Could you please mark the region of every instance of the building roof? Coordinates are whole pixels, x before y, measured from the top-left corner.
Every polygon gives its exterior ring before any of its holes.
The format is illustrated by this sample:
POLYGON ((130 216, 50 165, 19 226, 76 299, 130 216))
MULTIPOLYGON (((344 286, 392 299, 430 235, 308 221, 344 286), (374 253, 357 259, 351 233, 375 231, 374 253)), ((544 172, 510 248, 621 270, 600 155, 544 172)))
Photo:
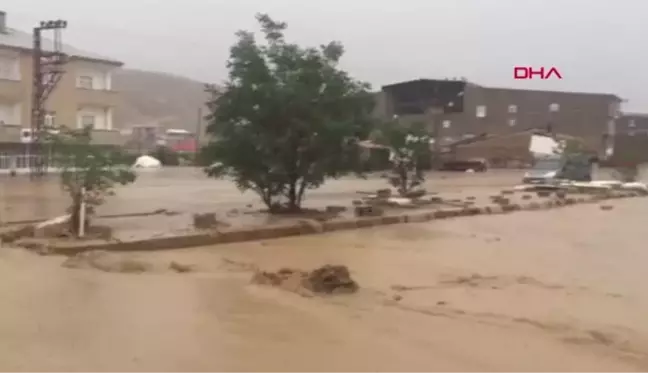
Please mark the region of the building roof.
POLYGON ((552 94, 588 95, 593 96, 602 96, 612 98, 622 102, 622 98, 615 94, 607 93, 586 92, 566 91, 540 90, 534 89, 512 88, 492 87, 474 83, 461 78, 462 79, 417 79, 390 84, 382 87, 384 89, 392 89, 396 87, 408 85, 413 83, 430 82, 460 83, 462 83, 471 86, 475 86, 492 91, 511 92, 547 93, 552 94))
POLYGON ((609 93, 591 92, 564 91, 546 90, 529 89, 517 88, 505 88, 499 87, 479 86, 485 89, 492 91, 509 92, 524 92, 535 93, 558 94, 576 95, 591 96, 600 96, 604 97, 613 98, 619 101, 623 101, 618 95, 609 93))
MULTIPOLYGON (((6 28, 6 32, 0 32, 0 46, 3 46, 20 50, 31 51, 33 48, 33 35, 29 33, 19 30, 10 28, 6 28)), ((62 52, 73 58, 88 60, 98 62, 102 62, 120 66, 124 64, 119 61, 100 55, 94 53, 81 50, 67 44, 63 44, 62 48, 62 52)), ((51 39, 43 38, 42 41, 42 46, 43 50, 50 51, 54 51, 54 44, 51 39)))

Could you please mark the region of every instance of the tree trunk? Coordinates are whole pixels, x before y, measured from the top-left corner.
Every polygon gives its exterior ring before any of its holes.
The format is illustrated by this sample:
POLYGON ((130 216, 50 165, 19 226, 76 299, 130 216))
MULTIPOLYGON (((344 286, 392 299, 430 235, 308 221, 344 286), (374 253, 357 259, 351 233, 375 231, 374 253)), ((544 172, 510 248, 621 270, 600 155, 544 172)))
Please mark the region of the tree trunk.
MULTIPOLYGON (((70 214, 71 215, 70 224, 70 231, 76 236, 78 236, 80 229, 80 218, 82 197, 79 193, 78 195, 74 196, 70 214)), ((89 226, 89 218, 86 210, 85 224, 86 228, 89 226)))
POLYGON ((297 182, 296 178, 292 178, 290 182, 288 194, 288 207, 290 211, 298 211, 300 208, 300 204, 298 200, 297 186, 297 182))

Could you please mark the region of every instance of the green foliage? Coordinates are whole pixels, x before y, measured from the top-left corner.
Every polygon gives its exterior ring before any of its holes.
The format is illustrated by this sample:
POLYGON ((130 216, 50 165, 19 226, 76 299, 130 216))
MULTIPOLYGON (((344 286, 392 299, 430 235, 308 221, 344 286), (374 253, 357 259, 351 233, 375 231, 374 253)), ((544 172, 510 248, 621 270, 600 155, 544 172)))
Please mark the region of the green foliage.
POLYGON ((82 201, 88 205, 90 214, 94 211, 94 207, 100 205, 105 201, 105 197, 113 194, 115 184, 125 185, 135 181, 136 176, 130 168, 123 166, 129 156, 115 149, 102 148, 91 144, 91 133, 90 129, 76 130, 61 128, 57 133, 48 135, 48 141, 54 149, 56 165, 62 169, 61 178, 62 186, 72 200, 72 205, 70 209, 72 214, 71 226, 73 233, 78 233, 79 225, 79 215, 82 201))
POLYGON ((389 178, 390 184, 397 189, 401 195, 405 195, 422 185, 425 180, 425 175, 424 171, 429 164, 432 155, 430 149, 430 143, 431 137, 425 127, 424 123, 414 123, 410 125, 406 125, 397 121, 391 121, 383 124, 376 135, 379 144, 389 147, 392 153, 391 166, 391 174, 389 178))
POLYGON ((166 146, 157 146, 154 151, 149 155, 159 160, 163 166, 178 166, 180 163, 180 156, 177 152, 170 148, 166 146))
POLYGON ((209 85, 210 100, 207 131, 214 140, 201 152, 200 161, 219 165, 207 168, 208 175, 215 177, 231 176, 241 190, 253 190, 272 211, 299 209, 306 190, 319 187, 328 178, 335 178, 357 169, 360 153, 357 142, 368 134, 371 127, 371 111, 373 107, 373 98, 368 85, 352 78, 337 65, 344 52, 341 43, 333 42, 318 48, 304 47, 286 41, 284 37, 285 23, 276 22, 266 15, 256 15, 265 38, 265 43, 259 43, 251 32, 237 32, 238 41, 232 46, 228 62, 229 78, 222 90, 209 85))

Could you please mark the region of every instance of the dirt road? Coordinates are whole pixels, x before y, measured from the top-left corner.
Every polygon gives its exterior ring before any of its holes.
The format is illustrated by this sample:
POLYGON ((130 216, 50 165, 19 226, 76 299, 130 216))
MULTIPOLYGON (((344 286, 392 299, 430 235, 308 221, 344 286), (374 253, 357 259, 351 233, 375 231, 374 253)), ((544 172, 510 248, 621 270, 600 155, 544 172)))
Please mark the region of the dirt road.
POLYGON ((13 249, 0 249, 0 370, 188 371, 213 370, 297 371, 360 370, 390 371, 415 370, 631 371, 648 369, 648 295, 644 268, 648 258, 645 242, 646 198, 614 202, 615 210, 603 211, 593 204, 558 210, 478 217, 198 249, 128 255, 153 265, 153 271, 141 274, 117 274, 61 268, 62 258, 37 256, 13 249), (326 263, 346 264, 363 289, 355 295, 326 298, 305 298, 281 290, 250 285, 250 265, 273 270, 284 265, 307 269, 326 263), (193 273, 179 274, 165 270, 171 260, 196 267, 193 273))

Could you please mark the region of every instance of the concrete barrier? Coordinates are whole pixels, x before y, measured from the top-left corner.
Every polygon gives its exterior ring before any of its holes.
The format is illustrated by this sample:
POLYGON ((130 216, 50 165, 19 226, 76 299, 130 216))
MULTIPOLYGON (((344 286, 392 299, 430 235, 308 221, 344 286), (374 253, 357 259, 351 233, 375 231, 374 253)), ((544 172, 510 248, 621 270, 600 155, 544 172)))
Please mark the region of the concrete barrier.
MULTIPOLYGON (((58 254, 73 255, 83 251, 94 250, 121 251, 144 251, 194 247, 230 243, 261 240, 312 234, 403 223, 407 222, 420 223, 438 219, 443 219, 484 214, 500 214, 523 210, 530 211, 553 208, 585 203, 599 202, 604 199, 612 199, 638 197, 643 195, 632 192, 625 192, 603 197, 594 196, 553 200, 533 201, 521 204, 498 205, 494 204, 482 207, 446 208, 434 211, 414 211, 408 214, 392 216, 383 216, 339 219, 323 222, 304 220, 297 222, 256 227, 234 228, 211 232, 190 234, 181 236, 155 238, 143 240, 123 242, 89 241, 50 241, 48 252, 58 254)), ((13 229, 6 235, 14 235, 18 227, 10 227, 13 229)), ((19 233, 24 234, 30 227, 21 227, 19 233)))

